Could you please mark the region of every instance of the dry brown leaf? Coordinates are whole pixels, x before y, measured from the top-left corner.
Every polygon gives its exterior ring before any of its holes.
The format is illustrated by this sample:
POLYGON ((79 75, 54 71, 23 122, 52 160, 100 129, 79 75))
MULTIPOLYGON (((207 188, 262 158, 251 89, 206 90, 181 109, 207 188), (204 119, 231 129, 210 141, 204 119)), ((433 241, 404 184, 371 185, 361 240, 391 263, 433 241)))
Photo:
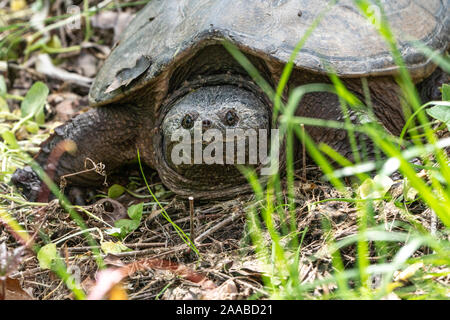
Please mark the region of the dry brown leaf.
POLYGON ((204 300, 236 300, 238 295, 238 291, 237 287, 235 283, 232 279, 228 279, 228 280, 218 287, 214 289, 209 290, 205 290, 202 296, 203 301, 204 300))
POLYGON ((122 280, 138 271, 145 271, 151 269, 153 269, 169 271, 185 279, 200 285, 201 288, 206 291, 215 289, 218 287, 213 282, 204 276, 181 264, 167 260, 155 259, 142 259, 119 268, 113 269, 112 268, 100 271, 97 276, 97 280, 95 285, 90 292, 88 296, 88 300, 99 300, 105 297, 111 297, 111 290, 122 281, 122 280))
POLYGON ((5 295, 4 300, 33 300, 33 298, 24 290, 22 288, 18 279, 12 279, 8 277, 7 277, 5 281, 5 295))

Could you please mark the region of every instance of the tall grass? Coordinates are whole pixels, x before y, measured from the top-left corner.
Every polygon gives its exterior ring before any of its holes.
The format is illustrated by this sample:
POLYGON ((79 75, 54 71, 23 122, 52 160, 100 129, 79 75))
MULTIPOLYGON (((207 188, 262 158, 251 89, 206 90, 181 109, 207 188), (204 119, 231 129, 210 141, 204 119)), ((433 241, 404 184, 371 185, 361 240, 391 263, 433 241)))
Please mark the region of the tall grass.
MULTIPOLYGON (((398 232, 387 231, 384 225, 376 222, 375 216, 379 210, 384 210, 379 205, 383 198, 389 188, 383 182, 391 179, 383 179, 397 170, 408 187, 418 192, 418 202, 422 202, 437 216, 445 227, 444 234, 448 234, 450 226, 450 179, 449 159, 443 148, 450 145, 448 138, 439 141, 425 112, 428 106, 440 102, 432 102, 421 106, 418 93, 397 47, 395 39, 382 8, 380 19, 376 20, 369 9, 373 3, 363 0, 354 0, 361 12, 374 26, 387 43, 399 71, 395 78, 406 100, 403 106, 406 122, 400 138, 390 135, 376 120, 371 110, 371 102, 366 80, 361 80, 367 100, 362 102, 347 89, 342 81, 330 70, 329 75, 332 85, 309 84, 292 89, 285 105, 281 98, 292 70, 295 57, 315 27, 329 9, 324 10, 299 42, 286 66, 276 89, 269 88, 246 57, 230 43, 225 43, 225 47, 241 64, 272 100, 274 105, 273 118, 280 129, 280 139, 285 139, 287 200, 277 195, 281 189, 280 173, 270 178, 266 186, 261 185, 255 172, 244 168, 243 172, 252 186, 259 206, 248 212, 248 228, 258 255, 266 267, 265 284, 272 298, 293 299, 310 298, 312 291, 320 285, 334 283, 338 288, 322 298, 356 299, 378 299, 384 297, 402 284, 394 281, 394 273, 418 262, 425 263, 429 266, 448 267, 450 260, 450 244, 442 234, 428 230, 406 211, 406 223, 398 224, 398 232), (295 206, 293 148, 294 136, 306 147, 309 155, 322 170, 326 179, 342 194, 342 199, 330 199, 334 201, 349 201, 354 203, 357 217, 357 234, 338 241, 329 236, 326 241, 334 272, 327 278, 309 283, 299 283, 300 254, 306 230, 298 230, 297 226, 299 217, 295 206), (333 92, 338 95, 343 114, 347 116, 344 122, 298 117, 293 113, 306 93, 315 91, 333 92), (328 145, 321 143, 317 145, 302 128, 303 124, 346 130, 353 150, 353 160, 346 159, 328 145), (355 132, 365 134, 374 145, 378 160, 368 160, 363 148, 356 148, 355 132), (351 268, 344 268, 341 250, 355 245, 357 256, 355 265, 351 268), (431 247, 432 253, 412 258, 418 248, 431 247), (359 124, 351 124, 348 115, 351 110, 360 114, 359 124), (352 192, 347 188, 344 178, 352 176, 357 183, 352 192), (416 166, 409 162, 414 157, 420 157, 424 166, 416 166), (376 197, 367 197, 360 194, 367 186, 376 197), (425 168, 428 181, 418 176, 418 171, 425 168), (381 277, 380 285, 372 286, 370 282, 375 277, 381 277), (289 215, 289 228, 283 227, 286 214, 289 215), (382 257, 372 264, 371 257, 382 257), (269 243, 265 239, 266 233, 271 237, 269 243), (279 228, 275 227, 277 221, 281 221, 279 228), (382 178, 372 180, 374 175, 382 178), (387 249, 394 247, 394 251, 387 249)), ((438 55, 416 41, 416 46, 444 70, 448 71, 449 63, 447 58, 438 55)), ((448 292, 434 285, 418 298, 448 298, 448 292)), ((332 233, 330 224, 324 217, 322 225, 324 235, 332 233)), ((416 285, 430 286, 424 281, 416 285)))
MULTIPOLYGON (((378 299, 384 297, 401 285, 393 277, 394 273, 419 262, 428 266, 447 267, 450 261, 450 244, 444 237, 450 227, 450 173, 448 157, 442 149, 450 144, 447 140, 438 140, 425 111, 432 103, 421 106, 417 92, 398 49, 392 32, 382 10, 381 20, 375 21, 369 9, 372 3, 364 0, 354 0, 362 14, 372 21, 387 43, 399 69, 396 79, 406 100, 403 106, 407 121, 400 137, 391 136, 379 125, 371 112, 371 100, 366 82, 361 82, 366 94, 365 101, 360 101, 330 69, 331 84, 310 84, 297 87, 290 92, 286 104, 282 98, 294 66, 294 59, 316 27, 332 8, 336 1, 331 2, 318 16, 295 48, 275 89, 269 85, 245 56, 230 43, 225 43, 225 48, 237 59, 272 100, 274 107, 273 119, 280 130, 280 144, 284 146, 286 157, 285 178, 280 172, 270 177, 266 185, 261 184, 256 173, 246 168, 242 169, 252 187, 256 197, 256 206, 251 206, 247 214, 248 229, 258 257, 265 265, 264 282, 271 298, 288 299, 313 298, 312 292, 321 285, 334 284, 337 288, 321 297, 325 299, 378 299), (299 220, 299 209, 296 203, 294 157, 294 145, 299 139, 311 158, 323 171, 325 179, 342 194, 342 198, 326 199, 322 201, 350 202, 356 210, 357 233, 340 240, 334 239, 332 225, 324 215, 321 222, 326 252, 330 257, 333 270, 331 276, 308 283, 301 282, 299 271, 305 239, 311 230, 298 228, 299 220), (383 208, 380 204, 392 201, 386 193, 385 177, 391 174, 398 169, 407 187, 418 191, 418 198, 414 201, 423 203, 436 215, 445 227, 444 231, 430 231, 405 209, 403 221, 395 223, 396 231, 387 230, 384 224, 380 224, 374 216, 383 208), (294 116, 295 111, 305 94, 322 91, 336 93, 340 100, 343 114, 354 112, 361 115, 360 124, 352 124, 348 118, 343 122, 294 116), (304 129, 304 125, 346 130, 352 144, 353 160, 346 159, 332 148, 322 143, 317 145, 304 129), (374 146, 377 159, 369 160, 363 149, 356 148, 356 133, 365 134, 374 146), (357 255, 355 264, 349 267, 341 253, 351 246, 355 248, 357 255), (421 157, 424 166, 418 167, 409 162, 414 157, 421 157), (348 188, 345 179, 351 176, 356 183, 353 189, 348 188), (426 171, 428 182, 418 175, 418 169, 426 171), (415 254, 425 246, 430 249, 428 254, 415 254), (373 286, 371 280, 377 277, 381 279, 377 286, 373 286), (283 194, 283 177, 286 185, 286 198, 283 194), (372 257, 380 257, 374 264, 372 257), (375 180, 374 175, 382 178, 375 180)), ((26 22, 0 28, 1 33, 7 31, 8 35, 0 40, 0 49, 4 48, 5 56, 31 27, 26 22)), ((2 157, 9 157, 8 172, 15 166, 21 166, 31 159, 23 157, 23 145, 12 146, 1 141, 2 157)), ((67 200, 37 165, 34 169, 58 197, 65 208, 83 230, 87 228, 67 200)), ((40 48, 31 44, 45 33, 69 23, 66 15, 45 20, 46 28, 32 34, 27 53, 40 48)), ((447 292, 426 277, 435 276, 430 271, 416 285, 427 287, 424 294, 410 298, 446 297, 447 292)), ((447 58, 435 54, 428 48, 419 43, 414 44, 446 71, 450 73, 450 64, 447 58)), ((24 234, 22 228, 0 207, 0 218, 8 223, 13 232, 24 234)), ((63 265, 57 265, 54 271, 69 285, 70 278, 63 265)), ((98 8, 89 8, 84 0, 84 11, 80 14, 89 26, 89 18, 98 8)), ((176 229, 184 240, 197 252, 195 247, 182 231, 176 229)), ((99 268, 104 266, 100 252, 94 252, 99 268)), ((72 289, 77 298, 84 298, 84 293, 76 287, 72 289)), ((88 26, 84 40, 89 40, 90 30, 88 26)), ((95 244, 87 232, 87 239, 94 248, 95 244)), ((309 257, 313 261, 321 257, 309 257)), ((24 243, 30 239, 25 235, 24 243)), ((111 1, 104 1, 105 7, 111 1)), ((320 201, 310 205, 319 205, 320 201)))

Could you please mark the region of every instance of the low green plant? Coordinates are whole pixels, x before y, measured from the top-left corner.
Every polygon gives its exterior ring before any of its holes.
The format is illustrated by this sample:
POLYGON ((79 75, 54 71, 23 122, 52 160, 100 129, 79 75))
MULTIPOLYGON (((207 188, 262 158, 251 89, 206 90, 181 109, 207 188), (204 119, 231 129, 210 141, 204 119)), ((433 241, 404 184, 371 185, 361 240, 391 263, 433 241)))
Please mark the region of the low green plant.
POLYGON ((143 204, 142 202, 138 204, 133 205, 128 208, 127 213, 130 219, 122 219, 115 221, 114 225, 116 229, 120 229, 118 232, 108 233, 111 235, 116 236, 122 239, 127 235, 132 232, 136 230, 139 226, 141 222, 143 210, 143 204))

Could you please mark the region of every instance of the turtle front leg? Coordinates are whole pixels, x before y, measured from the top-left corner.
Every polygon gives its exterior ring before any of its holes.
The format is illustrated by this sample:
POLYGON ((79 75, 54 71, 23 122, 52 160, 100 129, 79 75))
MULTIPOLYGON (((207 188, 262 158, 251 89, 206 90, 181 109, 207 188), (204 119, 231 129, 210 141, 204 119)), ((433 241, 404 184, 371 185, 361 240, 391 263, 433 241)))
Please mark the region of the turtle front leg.
MULTIPOLYGON (((35 160, 44 170, 55 183, 59 184, 61 180, 71 186, 98 186, 104 183, 106 175, 136 157, 136 143, 140 130, 142 120, 141 111, 131 106, 116 105, 95 108, 72 119, 68 123, 56 128, 54 133, 47 140, 42 143, 40 152, 35 156, 35 160)), ((40 182, 37 175, 28 167, 16 170, 12 178, 12 182, 21 189, 25 196, 31 200, 48 201, 49 192, 47 186, 40 182)))
MULTIPOLYGON (((344 116, 341 109, 339 98, 334 94, 326 92, 316 92, 305 95, 299 105, 296 112, 296 116, 307 117, 328 120, 344 122, 344 116)), ((306 130, 316 144, 322 143, 326 144, 348 159, 353 160, 353 152, 347 131, 324 127, 312 126, 305 126, 306 130)), ((365 135, 356 132, 354 133, 357 143, 358 151, 362 151, 371 154, 373 150, 372 143, 365 135), (363 144, 365 149, 363 150, 363 144)), ((303 153, 301 142, 296 145, 297 159, 302 159, 303 153)), ((358 116, 350 109, 349 114, 352 123, 358 123, 358 116)), ((299 161, 296 163, 300 166, 303 162, 299 161)))
MULTIPOLYGON (((371 100, 373 108, 373 112, 377 120, 384 128, 389 133, 396 135, 400 134, 404 124, 403 113, 399 97, 400 93, 399 87, 392 78, 386 77, 367 78, 369 87, 371 100)), ((305 117, 309 117, 344 122, 344 117, 338 96, 332 93, 324 92, 316 92, 305 95, 301 102, 297 110, 296 115, 305 117)), ((353 152, 348 131, 322 127, 307 127, 305 128, 312 138, 317 143, 324 143, 331 147, 345 157, 354 162, 353 152)), ((356 143, 357 152, 367 158, 372 159, 375 155, 375 150, 373 142, 368 135, 360 132, 353 132, 356 143)), ((350 91, 362 101, 364 101, 365 97, 360 79, 349 79, 344 82, 350 91)), ((358 113, 350 107, 348 111, 351 123, 358 125, 360 121, 358 113)))
POLYGON ((429 77, 420 82, 417 86, 418 91, 421 97, 422 103, 426 103, 430 101, 441 101, 442 97, 441 89, 442 85, 450 82, 450 75, 448 74, 438 67, 429 77))

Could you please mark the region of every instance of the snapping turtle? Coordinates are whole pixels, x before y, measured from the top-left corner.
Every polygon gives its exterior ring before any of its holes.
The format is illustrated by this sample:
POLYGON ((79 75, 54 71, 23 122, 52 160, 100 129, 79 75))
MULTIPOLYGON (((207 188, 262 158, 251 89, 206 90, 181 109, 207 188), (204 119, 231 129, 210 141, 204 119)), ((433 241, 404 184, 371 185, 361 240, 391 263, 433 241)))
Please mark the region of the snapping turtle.
MULTIPOLYGON (((230 128, 249 129, 270 129, 273 123, 271 102, 242 67, 223 47, 223 40, 229 40, 244 53, 266 81, 273 86, 277 84, 284 66, 297 43, 322 10, 328 5, 328 1, 286 0, 225 1, 221 0, 153 0, 137 14, 100 70, 90 91, 89 98, 93 108, 56 129, 53 135, 44 143, 35 159, 58 182, 62 176, 85 170, 86 159, 104 164, 106 172, 110 172, 135 159, 138 148, 143 162, 157 170, 164 184, 179 195, 208 199, 226 197, 250 189, 234 164, 176 163, 170 156, 175 147, 172 134, 182 127, 193 135, 197 124, 201 124, 202 130, 211 128, 223 133, 230 128), (76 150, 62 154, 61 142, 70 140, 76 144, 76 150)), ((326 74, 329 67, 335 71, 352 93, 364 100, 361 78, 367 78, 374 112, 379 121, 393 134, 398 134, 404 123, 398 87, 393 77, 397 68, 385 42, 350 0, 340 2, 327 12, 295 59, 287 90, 304 84, 330 82, 326 74)), ((447 51, 450 20, 448 1, 430 0, 382 0, 387 18, 397 37, 401 54, 415 82, 420 84, 425 99, 432 99, 433 90, 444 75, 438 72, 431 76, 436 67, 406 40, 411 38, 418 39, 437 52, 443 53, 447 51)), ((297 115, 325 119, 342 120, 338 96, 328 92, 314 92, 304 96, 296 110, 297 115)), ((315 141, 326 143, 345 155, 350 155, 350 148, 346 132, 307 126, 309 133, 315 141)), ((80 186, 101 184, 104 178, 94 171, 67 176, 68 183, 80 186)), ((16 184, 35 178, 32 171, 25 169, 16 171, 13 179, 16 184)), ((39 190, 39 183, 32 183, 28 192, 35 195, 39 190)), ((254 166, 262 167, 258 161, 254 166)))

